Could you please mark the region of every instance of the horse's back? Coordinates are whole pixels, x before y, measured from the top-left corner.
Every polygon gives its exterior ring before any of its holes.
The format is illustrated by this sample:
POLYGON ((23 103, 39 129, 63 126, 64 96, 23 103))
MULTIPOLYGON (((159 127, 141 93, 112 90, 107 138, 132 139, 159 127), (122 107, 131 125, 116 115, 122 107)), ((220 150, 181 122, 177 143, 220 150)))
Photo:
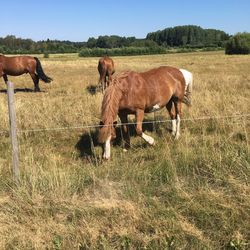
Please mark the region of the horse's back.
POLYGON ((128 71, 123 73, 118 76, 119 81, 125 94, 127 93, 122 101, 122 106, 124 107, 128 104, 129 107, 144 107, 145 112, 150 112, 150 110, 153 110, 155 106, 160 107, 164 107, 169 101, 171 97, 175 96, 182 100, 185 90, 185 81, 181 71, 179 69, 169 66, 162 66, 157 68, 156 68, 143 72, 128 71))
POLYGON ((171 86, 171 85, 175 86, 176 84, 180 84, 184 86, 185 80, 183 75, 181 71, 178 69, 174 67, 168 66, 159 66, 161 67, 151 69, 147 71, 144 72, 128 71, 121 73, 117 78, 122 79, 126 78, 126 80, 127 84, 131 84, 132 86, 130 87, 141 87, 148 88, 149 90, 155 88, 160 87, 160 85, 165 86, 171 86))
POLYGON ((2 60, 3 63, 5 64, 9 64, 14 66, 16 64, 20 64, 20 63, 25 65, 26 64, 30 63, 31 61, 33 62, 35 61, 34 57, 30 56, 10 56, 12 57, 5 56, 1 56, 2 60))
POLYGON ((142 77, 146 80, 147 84, 151 85, 153 84, 159 85, 157 84, 163 85, 161 84, 168 85, 174 85, 179 84, 184 85, 185 80, 182 73, 181 74, 180 70, 174 67, 170 66, 160 66, 160 67, 152 69, 148 71, 144 72, 141 73, 142 77))

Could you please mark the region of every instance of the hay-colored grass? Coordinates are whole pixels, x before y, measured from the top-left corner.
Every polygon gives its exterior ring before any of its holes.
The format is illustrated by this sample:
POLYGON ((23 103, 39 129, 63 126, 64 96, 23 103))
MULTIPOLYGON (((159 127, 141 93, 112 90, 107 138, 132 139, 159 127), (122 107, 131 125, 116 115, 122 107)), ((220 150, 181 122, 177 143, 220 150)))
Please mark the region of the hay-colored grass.
MULTIPOLYGON (((192 119, 182 122, 180 140, 174 141, 167 129, 171 124, 165 123, 145 127, 156 140, 156 147, 150 147, 139 137, 131 137, 132 147, 126 154, 118 144, 112 148, 112 160, 104 163, 101 158, 101 148, 96 143, 96 128, 84 129, 49 130, 60 128, 81 126, 99 123, 102 94, 98 92, 94 94, 90 91, 98 82, 97 62, 99 58, 79 58, 75 55, 51 55, 49 59, 41 59, 44 71, 55 80, 51 85, 40 83, 42 93, 20 92, 15 93, 18 129, 22 131, 36 129, 48 129, 48 131, 18 133, 20 155, 21 183, 18 188, 12 183, 11 148, 9 134, 1 134, 0 145, 0 249, 217 249, 221 248, 246 249, 250 247, 250 190, 249 183, 250 171, 249 142, 250 134, 249 117, 244 117, 196 120, 191 118, 228 116, 238 114, 249 114, 250 100, 250 56, 227 56, 220 52, 197 53, 126 57, 113 57, 116 67, 116 74, 127 69, 142 71, 162 65, 170 65, 189 70, 194 74, 193 105, 189 110, 185 105, 183 111, 183 118, 192 119)), ((0 91, 0 131, 8 130, 7 98, 5 93, 0 91)), ((28 76, 10 77, 17 88, 33 88, 32 80, 28 76)), ((155 114, 157 120, 169 119, 167 112, 163 110, 155 114)), ((153 114, 148 114, 145 120, 153 120, 153 114)), ((2 79, 0 90, 6 89, 2 79)))

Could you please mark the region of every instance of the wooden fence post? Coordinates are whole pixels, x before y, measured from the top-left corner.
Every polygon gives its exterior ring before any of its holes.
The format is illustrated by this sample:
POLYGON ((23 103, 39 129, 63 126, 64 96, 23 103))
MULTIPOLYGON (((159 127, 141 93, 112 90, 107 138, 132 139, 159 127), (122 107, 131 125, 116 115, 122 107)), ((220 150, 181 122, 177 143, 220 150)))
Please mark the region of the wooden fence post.
POLYGON ((14 179, 16 183, 18 183, 20 178, 19 164, 18 151, 17 131, 16 122, 15 102, 14 101, 14 86, 12 82, 8 81, 7 84, 8 104, 9 116, 10 130, 12 146, 12 157, 13 169, 14 179))

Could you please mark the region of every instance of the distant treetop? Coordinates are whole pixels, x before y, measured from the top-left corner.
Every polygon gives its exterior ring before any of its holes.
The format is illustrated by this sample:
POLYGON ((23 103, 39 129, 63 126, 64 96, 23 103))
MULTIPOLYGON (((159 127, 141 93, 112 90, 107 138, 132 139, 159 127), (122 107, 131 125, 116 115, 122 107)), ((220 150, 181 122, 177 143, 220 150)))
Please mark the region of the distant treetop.
POLYGON ((198 26, 192 25, 187 25, 183 26, 177 26, 172 28, 168 28, 147 34, 146 39, 155 41, 159 45, 167 46, 171 47, 176 46, 176 47, 180 46, 199 47, 218 47, 223 46, 224 42, 229 39, 229 35, 222 31, 214 29, 204 29, 198 26))

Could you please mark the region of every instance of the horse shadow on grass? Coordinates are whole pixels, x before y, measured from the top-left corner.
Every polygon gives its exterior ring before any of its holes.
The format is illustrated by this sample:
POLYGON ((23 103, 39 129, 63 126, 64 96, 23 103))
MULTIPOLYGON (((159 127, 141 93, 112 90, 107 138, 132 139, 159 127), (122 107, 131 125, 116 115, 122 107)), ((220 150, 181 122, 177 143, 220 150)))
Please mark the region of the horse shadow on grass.
POLYGON ((86 132, 81 135, 79 140, 75 146, 75 147, 78 151, 81 158, 87 158, 87 159, 96 157, 95 156, 95 147, 99 146, 98 139, 98 130, 93 131, 87 132, 86 132))
POLYGON ((88 92, 92 95, 94 95, 98 93, 99 91, 101 93, 102 92, 101 85, 100 86, 98 85, 88 85, 90 86, 86 86, 88 87, 86 88, 88 92))
MULTIPOLYGON (((86 132, 81 135, 79 140, 75 146, 79 153, 79 157, 88 161, 91 162, 101 161, 101 154, 97 155, 96 152, 96 147, 101 147, 101 145, 98 141, 98 128, 94 131, 86 132)), ((149 122, 143 124, 143 131, 154 132, 160 137, 165 132, 161 132, 164 131, 171 132, 171 129, 167 128, 161 129, 159 129, 158 125, 160 124, 154 124, 153 120, 149 120, 145 119, 144 122, 149 122)), ((123 143, 123 138, 122 133, 121 126, 117 126, 116 129, 116 139, 112 142, 112 146, 117 147, 121 147, 123 143)), ((136 131, 136 125, 134 124, 129 124, 128 126, 129 128, 129 132, 131 137, 135 137, 137 136, 136 131)), ((147 147, 147 145, 145 142, 145 147, 147 147)))
MULTIPOLYGON (((42 90, 38 92, 35 92, 34 89, 28 88, 15 88, 14 91, 14 93, 20 93, 18 92, 25 93, 41 93, 41 92, 45 93, 47 91, 42 91, 42 90)), ((2 89, 1 91, 0 89, 0 93, 8 94, 7 93, 7 89, 2 89)))

